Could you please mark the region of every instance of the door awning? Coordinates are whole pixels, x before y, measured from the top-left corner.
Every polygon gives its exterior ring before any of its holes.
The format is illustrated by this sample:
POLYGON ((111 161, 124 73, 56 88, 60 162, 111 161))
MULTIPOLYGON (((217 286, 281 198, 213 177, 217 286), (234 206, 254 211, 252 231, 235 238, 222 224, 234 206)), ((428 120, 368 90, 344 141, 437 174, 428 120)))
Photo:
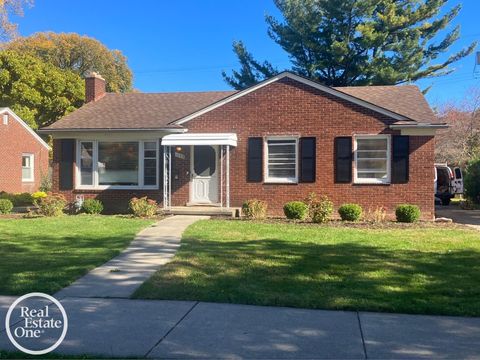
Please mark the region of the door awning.
POLYGON ((181 134, 173 134, 167 135, 162 138, 161 143, 164 146, 191 145, 227 145, 235 147, 237 146, 237 135, 234 133, 185 133, 181 134))

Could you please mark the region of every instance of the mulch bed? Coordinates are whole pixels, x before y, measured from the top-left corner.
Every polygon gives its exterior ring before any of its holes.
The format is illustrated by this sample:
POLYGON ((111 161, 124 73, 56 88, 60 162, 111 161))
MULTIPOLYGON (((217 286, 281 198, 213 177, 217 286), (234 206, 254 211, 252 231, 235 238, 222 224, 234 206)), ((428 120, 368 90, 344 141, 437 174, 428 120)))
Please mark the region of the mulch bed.
POLYGON ((324 227, 334 227, 338 228, 342 227, 364 229, 406 229, 415 228, 413 229, 424 228, 456 229, 468 229, 470 228, 462 224, 450 223, 436 223, 432 221, 421 221, 414 223, 402 223, 394 221, 372 222, 364 221, 352 222, 337 220, 331 220, 326 223, 320 224, 313 223, 309 221, 295 221, 280 217, 270 217, 262 220, 254 220, 242 218, 225 218, 226 220, 235 221, 242 221, 267 224, 293 224, 301 226, 324 227))

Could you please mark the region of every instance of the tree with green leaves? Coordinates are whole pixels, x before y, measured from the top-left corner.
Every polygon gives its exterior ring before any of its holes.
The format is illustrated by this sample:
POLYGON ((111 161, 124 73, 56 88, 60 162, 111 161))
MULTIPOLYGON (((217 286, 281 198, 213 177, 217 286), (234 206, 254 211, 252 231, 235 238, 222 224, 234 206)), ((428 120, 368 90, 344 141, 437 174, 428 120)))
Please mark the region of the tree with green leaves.
POLYGON ((62 70, 29 54, 20 53, 15 51, 0 51, 0 107, 9 107, 33 128, 35 129, 49 122, 54 121, 82 105, 84 98, 84 82, 79 75, 69 70, 62 70))
POLYGON ((42 32, 26 37, 19 37, 4 45, 5 49, 29 53, 61 69, 70 70, 82 76, 91 70, 101 74, 106 80, 108 92, 127 92, 132 90, 132 73, 127 64, 125 56, 118 50, 110 50, 103 44, 97 40, 92 38, 74 33, 64 33, 42 32))
MULTIPOLYGON (((273 0, 283 16, 282 21, 267 14, 268 35, 287 52, 293 65, 290 71, 331 86, 380 85, 391 85, 416 81, 420 79, 446 75, 453 71, 450 65, 473 52, 476 42, 440 61, 439 56, 448 51, 460 36, 460 29, 457 25, 442 38, 438 40, 439 32, 445 29, 458 14, 461 8, 460 4, 447 11, 444 15, 439 15, 449 0, 273 0)), ((231 77, 223 71, 224 80, 234 88, 241 89, 250 86, 270 76, 274 67, 268 62, 258 63, 241 42, 235 42, 232 47, 239 60, 241 67, 239 71, 233 71, 231 77)))

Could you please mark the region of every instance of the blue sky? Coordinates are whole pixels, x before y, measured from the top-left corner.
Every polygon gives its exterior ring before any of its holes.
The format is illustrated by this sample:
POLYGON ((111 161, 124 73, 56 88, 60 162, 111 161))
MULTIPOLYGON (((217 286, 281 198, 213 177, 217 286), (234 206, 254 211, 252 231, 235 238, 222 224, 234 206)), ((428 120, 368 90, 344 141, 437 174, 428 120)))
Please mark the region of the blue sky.
MULTIPOLYGON (((230 87, 222 80, 221 71, 237 68, 236 58, 231 49, 231 42, 236 39, 242 39, 258 60, 267 59, 281 69, 290 67, 288 57, 268 36, 264 17, 266 13, 278 16, 278 12, 271 0, 232 0, 228 1, 210 0, 141 0, 134 3, 124 0, 69 1, 59 0, 36 0, 34 7, 27 9, 23 18, 18 19, 20 34, 27 35, 40 31, 75 32, 97 38, 109 47, 121 50, 127 57, 134 74, 134 86, 143 92, 222 90, 230 87)), ((432 106, 448 101, 459 101, 472 87, 480 87, 480 80, 473 77, 474 59, 473 55, 455 64, 456 71, 452 74, 438 79, 421 81, 418 85, 423 88, 433 85, 427 97, 432 106)), ((450 0, 446 8, 450 8, 459 2, 463 2, 463 9, 453 24, 461 24, 462 37, 450 51, 457 50, 480 38, 479 16, 480 12, 480 0, 450 0)))

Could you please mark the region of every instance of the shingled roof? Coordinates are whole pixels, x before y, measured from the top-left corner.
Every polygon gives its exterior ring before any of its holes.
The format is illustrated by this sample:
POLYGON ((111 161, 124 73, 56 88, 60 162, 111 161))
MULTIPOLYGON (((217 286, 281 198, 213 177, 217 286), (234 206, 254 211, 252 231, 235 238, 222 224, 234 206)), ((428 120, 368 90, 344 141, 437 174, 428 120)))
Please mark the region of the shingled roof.
POLYGON ((438 121, 423 95, 417 86, 413 85, 402 85, 398 86, 368 86, 346 87, 335 87, 335 89, 363 100, 394 112, 416 121, 424 123, 433 123, 438 121))
POLYGON ((181 118, 207 106, 236 92, 234 91, 213 91, 211 92, 185 92, 163 93, 128 93, 124 94, 108 93, 101 99, 87 104, 44 129, 50 130, 63 129, 71 129, 75 130, 86 129, 156 129, 178 127, 169 123, 181 118))
MULTIPOLYGON (((150 129, 181 128, 176 121, 188 116, 213 105, 217 106, 227 100, 240 96, 244 92, 228 91, 214 91, 208 92, 143 93, 107 94, 100 100, 88 103, 77 110, 42 130, 50 131, 61 130, 130 129, 150 129)), ((436 117, 417 86, 409 85, 402 86, 374 86, 352 87, 336 87, 335 90, 348 96, 352 99, 359 99, 367 104, 371 104, 378 109, 383 109, 402 116, 407 121, 411 120, 422 123, 436 123, 436 117)), ((295 76, 288 73, 282 76, 295 76)))

